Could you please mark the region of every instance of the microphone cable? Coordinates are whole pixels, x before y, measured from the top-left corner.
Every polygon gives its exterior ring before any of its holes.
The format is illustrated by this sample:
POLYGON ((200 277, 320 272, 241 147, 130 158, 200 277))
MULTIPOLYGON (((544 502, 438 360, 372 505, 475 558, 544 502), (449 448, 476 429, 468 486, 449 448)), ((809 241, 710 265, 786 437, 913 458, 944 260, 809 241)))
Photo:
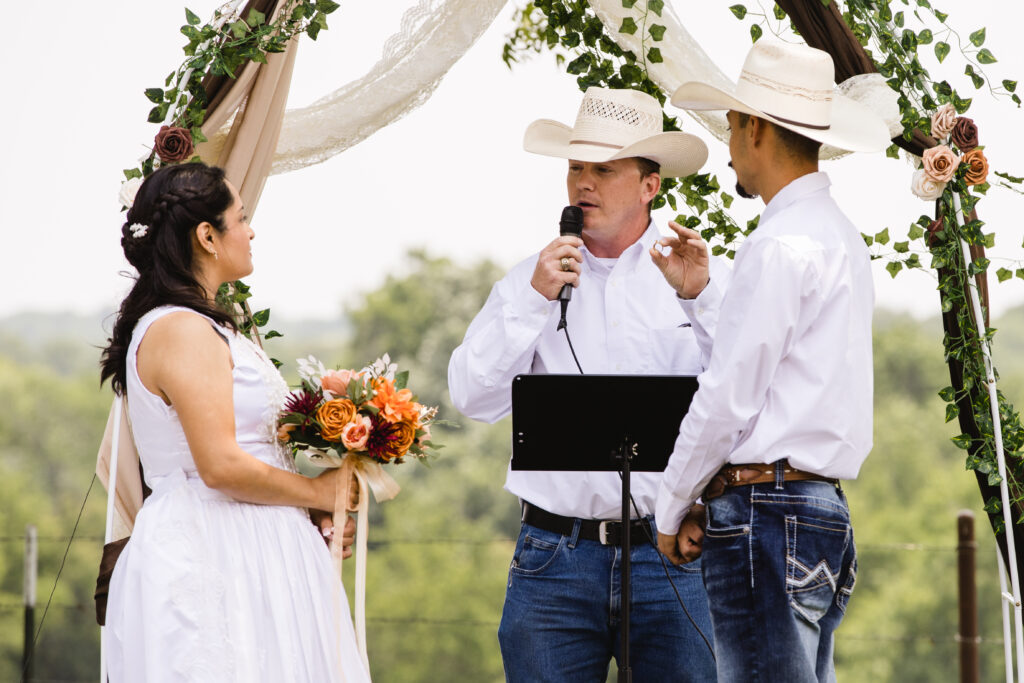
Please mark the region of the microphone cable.
MULTIPOLYGON (((701 637, 708 649, 712 657, 713 661, 717 661, 714 649, 709 639, 702 630, 689 611, 676 586, 672 578, 664 555, 658 547, 657 542, 652 535, 649 524, 642 525, 645 535, 657 554, 661 563, 666 576, 679 603, 691 624, 701 637)), ((630 499, 634 512, 638 518, 643 518, 640 514, 636 503, 631 492, 630 499)), ((619 470, 620 480, 623 472, 619 470)))

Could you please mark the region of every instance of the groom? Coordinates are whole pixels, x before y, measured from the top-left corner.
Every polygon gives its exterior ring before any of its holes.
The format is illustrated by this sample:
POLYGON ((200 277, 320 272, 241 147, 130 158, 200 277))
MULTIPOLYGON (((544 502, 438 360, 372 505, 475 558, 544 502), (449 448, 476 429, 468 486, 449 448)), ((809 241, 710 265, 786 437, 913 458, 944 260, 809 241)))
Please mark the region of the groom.
POLYGON ((828 54, 808 47, 761 40, 750 50, 734 94, 700 83, 684 83, 671 98, 674 105, 689 109, 726 109, 730 130, 729 150, 740 188, 766 202, 759 225, 738 251, 730 287, 722 304, 710 363, 683 423, 658 494, 659 547, 677 564, 702 558, 716 645, 718 681, 833 681, 833 632, 842 619, 856 579, 856 555, 848 506, 838 480, 855 478, 872 445, 872 330, 873 288, 869 255, 860 234, 831 198, 829 177, 817 169, 821 143, 849 151, 881 151, 890 143, 887 128, 877 115, 834 92, 832 61, 828 54), (707 506, 706 528, 685 522, 684 514, 703 508, 693 505, 702 492, 707 506))

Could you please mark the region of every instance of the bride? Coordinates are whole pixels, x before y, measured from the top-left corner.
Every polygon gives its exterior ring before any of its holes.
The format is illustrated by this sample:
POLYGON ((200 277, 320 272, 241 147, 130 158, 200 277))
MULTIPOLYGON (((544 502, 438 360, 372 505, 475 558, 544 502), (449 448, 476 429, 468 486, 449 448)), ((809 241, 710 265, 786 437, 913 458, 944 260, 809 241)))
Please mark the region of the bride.
POLYGON ((111 341, 102 356, 102 380, 111 379, 114 390, 128 399, 130 422, 151 492, 136 518, 133 534, 115 566, 109 589, 106 628, 110 681, 244 681, 347 682, 370 681, 357 649, 346 597, 322 538, 306 511, 333 509, 337 470, 311 480, 298 474, 276 439, 275 419, 288 390, 284 381, 262 350, 238 331, 232 317, 213 300, 220 285, 249 275, 253 269, 250 242, 254 236, 238 194, 219 168, 192 163, 160 168, 143 183, 122 227, 122 248, 139 276, 120 308, 111 341))

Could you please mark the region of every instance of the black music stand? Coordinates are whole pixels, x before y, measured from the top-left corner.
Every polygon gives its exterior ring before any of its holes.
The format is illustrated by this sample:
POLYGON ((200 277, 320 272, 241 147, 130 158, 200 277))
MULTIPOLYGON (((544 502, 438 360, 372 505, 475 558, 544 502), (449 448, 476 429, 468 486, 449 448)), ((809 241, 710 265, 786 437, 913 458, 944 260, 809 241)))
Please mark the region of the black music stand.
POLYGON ((674 448, 680 424, 698 387, 696 378, 691 376, 617 375, 538 375, 517 375, 512 382, 513 434, 512 469, 532 471, 622 471, 622 538, 623 560, 621 570, 623 599, 622 652, 618 683, 632 683, 629 660, 629 629, 631 602, 630 471, 663 471, 674 448))

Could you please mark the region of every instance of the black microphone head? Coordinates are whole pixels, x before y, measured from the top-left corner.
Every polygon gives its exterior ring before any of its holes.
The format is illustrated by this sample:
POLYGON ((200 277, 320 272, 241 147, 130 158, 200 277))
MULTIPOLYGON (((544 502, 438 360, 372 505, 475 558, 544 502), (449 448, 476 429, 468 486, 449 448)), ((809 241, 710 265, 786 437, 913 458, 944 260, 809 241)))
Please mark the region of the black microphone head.
POLYGON ((565 207, 562 211, 559 225, 560 227, 560 234, 564 236, 569 235, 580 237, 582 233, 583 223, 583 213, 582 208, 572 205, 565 207))

